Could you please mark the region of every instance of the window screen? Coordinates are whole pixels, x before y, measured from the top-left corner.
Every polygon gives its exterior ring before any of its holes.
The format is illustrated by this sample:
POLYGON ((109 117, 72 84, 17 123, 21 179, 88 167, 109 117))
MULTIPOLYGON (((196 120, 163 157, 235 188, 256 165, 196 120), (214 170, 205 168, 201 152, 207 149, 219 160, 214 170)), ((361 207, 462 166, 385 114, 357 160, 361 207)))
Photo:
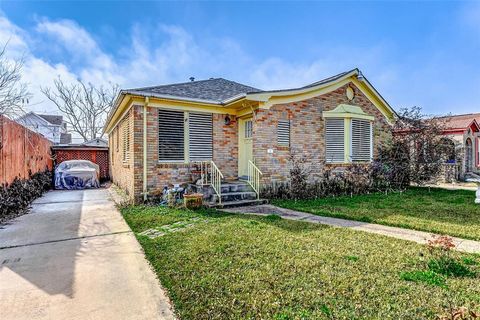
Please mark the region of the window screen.
POLYGON ((249 121, 245 121, 245 138, 251 138, 253 134, 253 124, 252 120, 247 120, 249 121))
POLYGON ((326 154, 326 162, 331 163, 340 162, 344 162, 345 160, 344 152, 345 148, 344 135, 344 119, 328 118, 325 122, 325 132, 326 154))
POLYGON ((212 120, 212 114, 202 113, 189 113, 189 152, 190 160, 193 161, 212 160, 213 145, 212 120))
POLYGON ((184 161, 184 131, 185 125, 184 116, 184 112, 165 110, 159 110, 158 120, 159 130, 159 161, 184 161))
POLYGON ((372 129, 371 122, 367 120, 357 119, 352 119, 352 127, 351 158, 353 162, 358 161, 370 161, 372 156, 372 129))

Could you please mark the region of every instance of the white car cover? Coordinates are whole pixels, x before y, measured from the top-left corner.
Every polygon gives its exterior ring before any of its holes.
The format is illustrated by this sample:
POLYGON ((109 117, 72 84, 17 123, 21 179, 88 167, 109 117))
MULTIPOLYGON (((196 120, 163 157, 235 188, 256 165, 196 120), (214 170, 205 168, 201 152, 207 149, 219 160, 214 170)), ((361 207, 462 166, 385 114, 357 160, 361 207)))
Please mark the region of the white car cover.
POLYGON ((71 160, 60 163, 55 170, 55 189, 65 189, 72 190, 77 189, 96 188, 100 188, 99 175, 99 166, 91 161, 85 160, 71 160))

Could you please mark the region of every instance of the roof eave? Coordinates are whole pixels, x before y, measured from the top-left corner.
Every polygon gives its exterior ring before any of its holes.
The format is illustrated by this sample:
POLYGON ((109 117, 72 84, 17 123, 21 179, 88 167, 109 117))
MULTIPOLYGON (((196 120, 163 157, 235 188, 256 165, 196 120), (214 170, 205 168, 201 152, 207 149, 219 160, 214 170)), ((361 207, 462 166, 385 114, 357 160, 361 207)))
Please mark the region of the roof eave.
POLYGON ((310 85, 298 88, 281 90, 276 90, 248 93, 246 97, 253 100, 257 99, 264 100, 266 96, 270 97, 275 96, 279 96, 279 97, 283 96, 300 94, 318 89, 329 85, 330 84, 359 74, 359 69, 354 69, 337 78, 333 78, 329 81, 322 82, 315 85, 310 85))
POLYGON ((150 97, 154 98, 171 100, 184 101, 192 102, 209 104, 218 105, 223 105, 222 101, 203 99, 194 98, 177 96, 164 94, 158 94, 149 92, 141 91, 125 91, 126 94, 130 94, 135 96, 150 97))

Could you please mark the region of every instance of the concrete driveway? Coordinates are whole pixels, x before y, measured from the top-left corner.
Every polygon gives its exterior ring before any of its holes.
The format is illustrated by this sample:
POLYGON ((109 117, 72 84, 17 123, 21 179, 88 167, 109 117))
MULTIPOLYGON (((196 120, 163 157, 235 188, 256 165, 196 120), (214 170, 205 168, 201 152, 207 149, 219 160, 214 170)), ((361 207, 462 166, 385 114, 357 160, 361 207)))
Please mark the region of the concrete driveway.
POLYGON ((0 227, 0 319, 12 319, 174 319, 169 303, 133 234, 112 201, 108 190, 104 189, 79 191, 51 191, 33 203, 31 213, 20 217, 0 227))

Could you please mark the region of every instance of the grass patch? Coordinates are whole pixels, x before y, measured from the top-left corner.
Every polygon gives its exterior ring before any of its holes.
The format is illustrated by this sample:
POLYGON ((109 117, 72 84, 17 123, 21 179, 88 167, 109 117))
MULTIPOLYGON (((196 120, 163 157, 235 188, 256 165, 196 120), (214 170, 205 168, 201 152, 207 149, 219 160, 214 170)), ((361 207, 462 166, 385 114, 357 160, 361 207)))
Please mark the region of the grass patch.
POLYGON ((476 240, 480 240, 480 207, 474 203, 475 196, 474 191, 413 187, 401 193, 359 195, 352 197, 346 196, 297 201, 289 200, 274 200, 272 204, 291 209, 306 212, 322 216, 328 216, 413 229, 476 240))
POLYGON ((446 288, 446 281, 445 277, 442 276, 433 271, 413 271, 409 272, 403 272, 399 275, 402 280, 416 282, 422 282, 428 284, 428 285, 437 286, 441 287, 446 288))
POLYGON ((463 264, 452 258, 448 257, 446 258, 440 258, 430 259, 427 264, 430 271, 447 276, 456 277, 475 277, 476 273, 469 268, 468 266, 463 264))
MULTIPOLYGON (((173 302, 180 319, 424 319, 433 318, 449 305, 467 306, 476 310, 480 308, 480 282, 478 278, 462 277, 444 277, 445 286, 429 285, 426 281, 434 282, 435 278, 407 273, 399 277, 402 272, 426 266, 419 253, 426 250, 424 246, 387 237, 344 229, 274 218, 225 214, 209 210, 194 211, 152 207, 132 207, 121 209, 124 217, 135 233, 154 269, 173 302), (180 221, 188 221, 199 216, 199 222, 181 232, 170 233, 154 239, 139 235, 142 231, 167 225, 180 221), (403 277, 415 280, 404 281, 403 277)), ((458 259, 477 259, 472 255, 464 255, 453 251, 452 256, 458 259)))

